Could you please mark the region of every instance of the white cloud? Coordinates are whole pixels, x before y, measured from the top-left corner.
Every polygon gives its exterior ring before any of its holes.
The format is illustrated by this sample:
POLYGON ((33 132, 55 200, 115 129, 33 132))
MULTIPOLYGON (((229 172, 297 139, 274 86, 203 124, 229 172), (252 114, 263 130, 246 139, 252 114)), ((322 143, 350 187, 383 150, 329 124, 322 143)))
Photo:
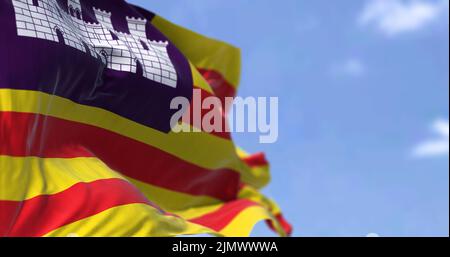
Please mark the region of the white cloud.
POLYGON ((369 25, 374 25, 382 32, 389 36, 396 35, 405 32, 415 31, 423 28, 435 21, 444 14, 448 15, 449 1, 447 0, 370 0, 365 7, 359 18, 359 23, 364 26, 369 25))
POLYGON ((439 137, 425 141, 415 147, 412 154, 416 157, 428 157, 445 156, 449 155, 449 120, 438 120, 433 123, 432 129, 439 137))
POLYGON ((350 58, 346 60, 334 65, 332 68, 332 73, 335 75, 342 75, 354 77, 359 77, 365 74, 366 72, 366 68, 364 64, 360 59, 354 58, 350 58))

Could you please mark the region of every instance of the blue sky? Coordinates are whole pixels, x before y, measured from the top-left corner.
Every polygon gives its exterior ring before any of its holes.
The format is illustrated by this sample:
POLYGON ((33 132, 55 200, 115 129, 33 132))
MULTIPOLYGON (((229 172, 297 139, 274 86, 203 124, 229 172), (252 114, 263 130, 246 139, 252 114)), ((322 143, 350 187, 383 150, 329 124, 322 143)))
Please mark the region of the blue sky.
MULTIPOLYGON (((448 148, 449 86, 449 33, 448 0, 387 1, 379 0, 355 1, 299 0, 270 1, 266 0, 178 0, 162 1, 134 0, 129 1, 151 10, 172 21, 206 35, 232 43, 242 49, 243 65, 242 79, 239 96, 278 96, 280 104, 279 139, 276 144, 260 145, 256 134, 235 134, 237 143, 250 151, 265 151, 272 165, 273 182, 264 192, 276 199, 295 228, 295 236, 365 236, 371 232, 383 236, 449 236, 449 163, 448 148)), ((258 236, 274 235, 261 223, 252 234, 258 236)))

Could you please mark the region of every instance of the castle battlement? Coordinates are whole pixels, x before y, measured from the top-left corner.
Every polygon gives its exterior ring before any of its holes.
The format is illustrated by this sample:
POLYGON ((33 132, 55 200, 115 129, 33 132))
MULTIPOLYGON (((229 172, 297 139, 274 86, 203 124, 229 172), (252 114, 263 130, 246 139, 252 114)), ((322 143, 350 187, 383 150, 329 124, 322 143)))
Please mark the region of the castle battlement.
POLYGON ((136 73, 138 63, 141 65, 144 77, 153 81, 175 88, 177 84, 177 74, 167 51, 168 42, 149 40, 146 35, 147 20, 137 17, 126 17, 130 34, 118 31, 113 28, 111 17, 113 13, 93 7, 93 10, 98 23, 94 23, 83 21, 80 0, 68 0, 68 12, 64 11, 55 0, 12 0, 16 16, 17 34, 24 37, 29 37, 61 43, 99 59, 110 69, 126 72, 136 73), (37 1, 37 5, 32 3, 37 1))
POLYGON ((113 13, 103 10, 93 7, 94 12, 99 13, 106 15, 110 15, 113 13))
POLYGON ((126 19, 130 21, 133 21, 146 23, 147 21, 147 20, 142 18, 136 17, 134 17, 126 16, 126 19))

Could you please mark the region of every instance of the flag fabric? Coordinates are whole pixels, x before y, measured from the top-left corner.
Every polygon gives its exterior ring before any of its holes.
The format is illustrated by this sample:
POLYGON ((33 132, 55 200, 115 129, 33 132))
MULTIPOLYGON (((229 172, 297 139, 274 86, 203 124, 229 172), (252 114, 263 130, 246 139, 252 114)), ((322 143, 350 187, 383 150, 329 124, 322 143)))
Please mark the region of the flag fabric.
MULTIPOLYGON (((228 133, 186 132, 175 133, 171 131, 170 119, 174 112, 168 107, 172 98, 180 96, 192 99, 193 89, 201 89, 202 96, 235 97, 240 75, 240 50, 223 42, 208 38, 173 24, 148 11, 120 0, 0 0, 0 20, 2 27, 0 34, 0 156, 0 236, 171 236, 191 234, 211 234, 221 236, 248 236, 256 222, 266 220, 273 229, 283 236, 291 233, 291 227, 284 219, 277 205, 258 191, 270 181, 269 166, 263 154, 250 155, 235 146, 228 133)), ((175 126, 195 126, 181 122, 175 126)))

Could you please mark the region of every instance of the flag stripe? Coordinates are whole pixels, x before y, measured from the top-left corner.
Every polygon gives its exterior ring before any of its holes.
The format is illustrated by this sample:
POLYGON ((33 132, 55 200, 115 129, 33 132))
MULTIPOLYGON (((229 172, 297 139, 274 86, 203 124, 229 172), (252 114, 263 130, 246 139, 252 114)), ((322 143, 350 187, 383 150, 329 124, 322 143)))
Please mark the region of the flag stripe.
POLYGON ((238 86, 240 78, 241 63, 240 54, 240 49, 232 46, 221 41, 209 38, 189 30, 176 25, 159 16, 154 16, 151 23, 167 37, 194 65, 200 69, 213 70, 219 72, 235 89, 238 86))
POLYGON ((189 162, 208 169, 227 168, 238 171, 248 168, 237 156, 233 143, 229 140, 223 139, 207 133, 170 133, 166 134, 141 125, 107 111, 97 108, 77 104, 67 99, 35 91, 15 90, 0 90, 0 98, 3 100, 0 103, 0 111, 7 111, 37 113, 90 125, 102 128, 125 136, 155 147, 189 162), (192 151, 193 147, 197 150, 192 151))
MULTIPOLYGON (((199 106, 195 107, 194 108, 194 104, 190 104, 189 108, 184 115, 189 118, 188 124, 200 130, 205 131, 205 127, 203 125, 203 120, 206 115, 214 114, 214 117, 221 117, 218 119, 214 118, 214 122, 220 123, 219 126, 221 130, 217 131, 206 132, 224 139, 231 140, 231 134, 225 130, 227 121, 227 117, 224 111, 225 106, 224 105, 225 102, 221 102, 221 105, 217 107, 210 106, 203 108, 202 105, 207 103, 206 99, 214 96, 214 95, 202 89, 196 88, 196 89, 200 90, 200 98, 194 100, 199 102, 195 103, 199 106), (196 122, 194 117, 198 116, 198 122, 196 122)), ((208 117, 205 122, 209 125, 210 121, 208 117)), ((193 93, 196 95, 199 93, 195 92, 193 93)))
MULTIPOLYGON (((32 184, 21 187, 24 190, 28 188, 32 192, 40 189, 35 187, 37 181, 43 178, 38 178, 40 175, 44 177, 45 188, 53 188, 69 182, 57 176, 67 177, 71 175, 75 181, 78 178, 83 181, 84 176, 90 176, 90 172, 98 172, 98 169, 92 170, 83 165, 74 165, 75 161, 78 162, 85 159, 88 162, 93 161, 94 158, 58 159, 40 159, 28 157, 24 160, 20 160, 21 158, 8 157, 2 156, 1 163, 8 163, 8 159, 17 159, 17 163, 27 166, 31 170, 26 170, 17 166, 18 170, 23 170, 22 174, 17 174, 27 181, 32 182, 32 184), (23 175, 30 172, 37 173, 34 177, 27 177, 23 175), (35 165, 42 167, 39 173, 36 170, 35 165), (68 167, 71 167, 76 173, 72 175, 68 167), (25 164, 33 160, 33 164, 25 164), (49 163, 54 163, 52 167, 49 163)), ((241 212, 247 207, 257 204, 244 200, 237 200, 226 204, 218 204, 208 205, 198 208, 191 207, 189 210, 182 211, 178 213, 185 219, 195 218, 201 216, 198 221, 194 220, 193 221, 210 227, 218 231, 229 224, 241 212)), ((50 194, 58 196, 65 195, 72 203, 72 198, 65 193, 78 185, 76 182, 73 187, 58 193, 41 190, 42 195, 22 202, 32 202, 45 196, 45 205, 53 210, 55 206, 51 202, 48 198, 50 194)), ((163 191, 157 191, 149 195, 152 200, 158 198, 163 193, 168 194, 163 191)), ((10 209, 9 213, 14 213, 10 208, 19 207, 16 205, 10 206, 3 204, 1 209, 10 209)), ((5 173, 0 180, 9 183, 5 180, 5 173)), ((108 189, 115 186, 112 184, 108 184, 108 189)), ((96 196, 91 193, 92 199, 97 199, 96 196)), ((166 195, 169 199, 174 196, 173 192, 172 195, 166 195)), ((114 197, 114 194, 106 196, 109 197, 114 197)), ((3 217, 2 220, 10 220, 7 218, 3 217)), ((12 167, 5 167, 10 171, 12 167)), ((8 202, 14 202, 12 201, 4 201, 1 203, 8 202)), ((20 201, 14 201, 17 203, 23 203, 20 201)), ((2 185, 3 188, 11 189, 2 185)), ((146 193, 145 189, 142 193, 146 193)), ((33 222, 40 222, 39 220, 33 222)))
POLYGON ((101 179, 110 179, 114 178, 123 179, 121 175, 107 167, 104 163, 96 158, 81 158, 65 159, 49 158, 51 159, 32 157, 13 157, 0 155, 0 186, 0 200, 21 201, 30 199, 40 195, 46 195, 55 194, 63 191, 80 182, 88 183, 101 179))
POLYGON ((195 218, 216 210, 222 206, 223 202, 217 199, 205 196, 195 196, 158 187, 127 177, 125 178, 135 185, 145 196, 153 201, 157 205, 168 212, 173 213, 187 219, 195 218))
MULTIPOLYGON (((238 156, 233 142, 204 132, 192 133, 170 133, 166 134, 131 121, 107 111, 97 108, 77 104, 67 99, 35 91, 0 89, 0 111, 8 111, 32 113, 37 113, 73 121, 98 127, 117 133, 135 140, 152 146, 177 157, 185 161, 209 170, 224 169, 230 169, 238 172, 242 175, 241 180, 246 183, 252 185, 258 185, 266 183, 264 178, 253 172, 238 156), (195 151, 191 150, 195 147, 195 151)), ((180 124, 180 126, 192 128, 185 124, 180 124)))
POLYGON ((4 143, 0 147, 0 154, 14 156, 32 156, 50 158, 98 157, 111 168, 129 177, 160 187, 193 195, 205 195, 225 201, 235 199, 237 194, 240 177, 238 173, 228 169, 208 170, 189 163, 150 146, 100 128, 84 124, 36 114, 8 112, 0 112, 0 122, 8 127, 14 126, 14 131, 9 133, 3 129, 5 126, 0 127, 0 137, 4 143), (32 142, 28 136, 32 131, 33 138, 32 142), (85 149, 81 151, 76 151, 81 148, 85 149), (69 150, 74 146, 75 150, 69 150))
POLYGON ((215 95, 220 98, 222 99, 225 97, 232 97, 236 96, 236 93, 237 89, 226 80, 221 73, 218 72, 213 70, 207 69, 198 68, 199 71, 211 87, 213 90, 215 95))
POLYGON ((66 159, 52 158, 20 157, 0 156, 0 170, 14 170, 14 173, 0 172, 0 187, 7 190, 0 190, 0 199, 19 202, 31 199, 41 195, 53 195, 61 192, 81 182, 87 183, 102 179, 118 178, 119 179, 127 179, 141 191, 147 198, 152 200, 156 205, 169 212, 174 213, 186 219, 195 218, 216 210, 224 204, 217 200, 206 197, 198 197, 160 188, 132 179, 122 176, 109 168, 102 162, 96 158, 81 158, 66 159), (15 183, 14 187, 8 186, 15 183))
MULTIPOLYGON (((12 85, 0 85, 0 90, 4 89, 37 91, 61 97, 82 105, 99 108, 105 110, 143 125, 148 126, 153 123, 158 124, 153 121, 156 118, 160 120, 165 120, 165 117, 150 117, 141 114, 143 109, 156 109, 153 105, 157 104, 147 100, 148 95, 158 95, 155 93, 141 92, 131 87, 125 87, 119 86, 120 90, 128 90, 125 92, 115 92, 109 94, 121 95, 125 95, 130 99, 127 101, 122 101, 122 98, 106 98, 98 97, 94 99, 89 98, 86 101, 82 96, 84 91, 88 91, 91 89, 77 88, 78 92, 71 88, 67 90, 62 90, 54 91, 49 85, 48 87, 44 86, 37 87, 25 85, 18 86, 12 85), (143 103, 138 110, 136 103, 143 103)), ((195 89, 200 89, 202 92, 202 100, 207 97, 213 96, 215 91, 211 88, 201 75, 197 75, 194 82, 193 87, 195 89)), ((169 110, 170 106, 170 101, 168 100, 159 104, 158 108, 164 107, 169 110), (167 106, 160 106, 164 104, 167 106)), ((215 133, 214 134, 227 139, 231 139, 228 133, 215 133)), ((207 111, 200 110, 203 111, 202 118, 207 111)), ((171 99, 176 98, 175 94, 171 99)), ((156 87, 147 87, 153 89, 156 87)))
POLYGON ((45 236, 57 236, 61 237, 70 236, 77 236, 82 237, 86 236, 93 237, 128 237, 132 236, 137 237, 143 237, 154 236, 154 237, 196 234, 213 234, 214 232, 204 227, 192 223, 186 222, 178 218, 170 216, 160 216, 155 209, 147 205, 141 204, 130 204, 111 208, 97 214, 56 229, 46 234, 45 236))
POLYGON ((197 218, 189 220, 190 221, 210 228, 214 230, 219 231, 229 224, 232 219, 242 211, 246 208, 257 205, 257 203, 243 199, 239 200, 233 201, 223 204, 221 208, 213 212, 197 218))
POLYGON ((242 173, 242 181, 254 187, 259 189, 265 187, 269 183, 271 178, 269 170, 269 165, 266 159, 264 154, 257 154, 251 155, 247 153, 243 150, 239 148, 236 148, 236 151, 239 157, 249 168, 248 172, 242 173))
MULTIPOLYGON (((273 221, 273 217, 263 208, 259 206, 251 206, 246 208, 234 217, 234 219, 229 222, 220 232, 221 234, 232 237, 245 237, 250 236, 253 228, 259 221, 267 220, 268 222, 273 221)), ((285 233, 279 229, 279 226, 273 227, 274 231, 278 232, 280 236, 285 236, 285 233)))
POLYGON ((23 201, 0 201, 1 216, 0 221, 0 235, 5 236, 41 236, 59 227, 90 216, 96 214, 112 207, 128 204, 135 203, 151 204, 135 187, 128 182, 120 179, 104 179, 86 183, 78 183, 68 189, 56 194, 50 195, 41 195, 31 199, 23 201))
MULTIPOLYGON (((13 170, 18 171, 13 174, 7 173, 0 173, 1 188, 8 189, 0 191, 0 199, 15 199, 17 203, 22 199, 23 195, 28 195, 28 199, 37 198, 34 196, 51 195, 55 195, 68 189, 77 184, 77 181, 90 182, 98 180, 100 178, 122 178, 117 174, 108 168, 95 158, 82 158, 66 159, 23 157, 18 157, 0 156, 0 166, 1 170, 13 170), (13 183, 17 184, 17 187, 7 187, 13 183), (18 176, 22 179, 17 180, 18 176)), ((168 190, 151 186, 147 184, 130 179, 130 180, 144 195, 158 206, 167 211, 178 215, 186 219, 195 219, 201 217, 199 220, 216 229, 226 226, 240 214, 245 208, 239 208, 239 204, 244 200, 236 200, 227 205, 234 209, 234 214, 229 212, 219 211, 227 208, 224 203, 208 201, 168 190), (176 206, 174 211, 166 206, 172 207, 176 206), (217 215, 226 219, 217 219, 217 215), (206 215, 210 217, 202 217, 206 215)), ((246 194, 241 197, 250 197, 248 189, 246 194)), ((258 201, 258 197, 251 197, 255 200, 258 201)))
POLYGON ((203 90, 211 94, 214 94, 214 91, 206 80, 196 67, 190 62, 190 68, 192 72, 192 73, 194 88, 198 88, 203 90))
POLYGON ((258 154, 249 155, 245 157, 242 158, 242 159, 248 166, 253 167, 264 167, 269 165, 269 164, 265 157, 264 153, 256 153, 258 154))
POLYGON ((200 216, 208 212, 219 208, 222 202, 214 198, 203 196, 195 196, 183 193, 173 191, 163 188, 153 186, 131 178, 122 176, 118 173, 112 170, 100 160, 96 158, 78 158, 66 159, 52 158, 20 157, 0 156, 0 171, 12 170, 15 172, 0 172, 0 188, 5 189, 0 191, 0 200, 21 201, 33 198, 40 195, 49 195, 61 192, 80 182, 92 182, 96 180, 114 178, 126 179, 139 188, 142 193, 149 199, 162 208, 168 211, 187 218, 192 218, 200 216), (9 185, 15 185, 13 188, 9 185))
MULTIPOLYGON (((281 213, 275 215, 275 219, 279 224, 279 225, 282 229, 287 235, 291 235, 293 231, 293 229, 292 225, 290 225, 281 213)), ((273 224, 273 220, 267 220, 267 222, 270 228, 276 231, 277 227, 276 229, 274 222, 273 224)))

